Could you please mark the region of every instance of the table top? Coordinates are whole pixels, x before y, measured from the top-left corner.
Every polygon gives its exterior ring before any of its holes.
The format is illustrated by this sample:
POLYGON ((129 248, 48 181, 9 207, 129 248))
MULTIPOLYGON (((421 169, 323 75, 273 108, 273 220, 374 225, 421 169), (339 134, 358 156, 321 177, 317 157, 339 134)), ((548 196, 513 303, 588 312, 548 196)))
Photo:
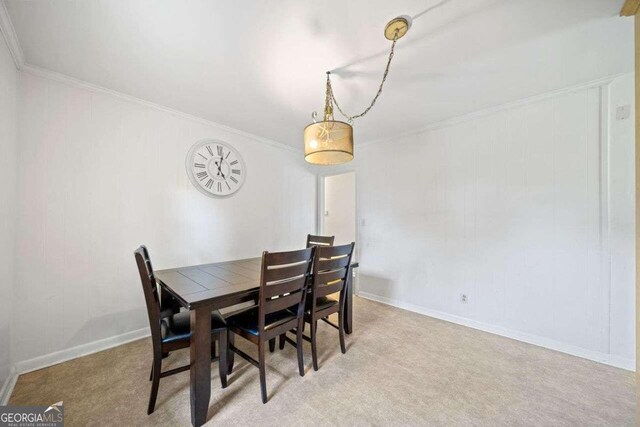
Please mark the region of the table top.
MULTIPOLYGON (((188 309, 192 309, 202 305, 211 304, 233 298, 239 295, 248 294, 259 291, 261 261, 261 257, 252 258, 215 263, 196 265, 156 271, 155 276, 160 285, 170 293, 188 309)), ((352 268, 358 267, 358 263, 351 263, 352 268)))
POLYGON ((186 307, 190 309, 217 299, 222 299, 253 290, 258 290, 260 277, 261 257, 247 259, 182 267, 157 271, 155 273, 156 280, 186 307))

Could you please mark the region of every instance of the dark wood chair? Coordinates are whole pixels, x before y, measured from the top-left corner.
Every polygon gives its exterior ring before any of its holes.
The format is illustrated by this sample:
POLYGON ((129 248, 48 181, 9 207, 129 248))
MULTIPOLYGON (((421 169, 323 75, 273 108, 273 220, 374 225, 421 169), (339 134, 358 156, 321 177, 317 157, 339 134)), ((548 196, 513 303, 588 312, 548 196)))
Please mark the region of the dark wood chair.
POLYGON ((346 352, 344 336, 344 313, 346 285, 355 243, 338 246, 317 246, 313 263, 313 274, 311 290, 306 299, 304 321, 310 324, 310 338, 302 336, 311 342, 313 366, 314 370, 318 371, 317 350, 317 323, 321 320, 337 329, 339 333, 340 345, 342 353, 346 352), (328 316, 338 312, 338 326, 329 320, 328 316), (335 300, 328 295, 339 293, 339 299, 335 300))
MULTIPOLYGON (((148 414, 154 412, 160 379, 190 369, 190 364, 163 372, 161 371, 162 359, 168 356, 170 352, 189 347, 191 334, 190 327, 190 311, 181 312, 167 294, 165 298, 165 309, 162 305, 162 299, 155 278, 148 252, 145 246, 140 246, 134 253, 142 285, 146 303, 150 325, 153 349, 153 360, 151 374, 152 385, 148 407, 148 414)), ((212 350, 212 360, 215 360, 215 340, 219 342, 220 349, 219 366, 219 373, 223 389, 227 386, 227 331, 225 321, 218 312, 214 311, 211 316, 212 350)))
POLYGON ((275 338, 282 335, 282 340, 286 340, 297 349, 299 374, 304 377, 304 366, 302 348, 302 338, 303 314, 307 279, 311 272, 311 266, 315 250, 314 247, 296 251, 275 253, 263 252, 262 261, 258 306, 232 316, 226 319, 229 330, 230 340, 229 350, 237 354, 253 365, 259 368, 262 402, 266 403, 268 399, 266 386, 265 363, 265 345, 267 341, 275 343, 275 338), (258 346, 258 361, 235 347, 233 333, 238 335, 258 346), (295 342, 283 334, 295 328, 297 338, 295 342))
MULTIPOLYGON (((180 303, 170 294, 166 292, 162 292, 160 288, 156 284, 154 280, 154 286, 159 295, 160 307, 160 317, 162 318, 167 317, 180 312, 180 303)), ((147 261, 150 271, 153 272, 153 268, 147 248, 142 244, 139 249, 143 250, 142 251, 143 258, 147 261)))
POLYGON ((307 238, 306 247, 308 248, 314 246, 333 246, 334 242, 335 236, 320 236, 312 235, 308 234, 307 238))

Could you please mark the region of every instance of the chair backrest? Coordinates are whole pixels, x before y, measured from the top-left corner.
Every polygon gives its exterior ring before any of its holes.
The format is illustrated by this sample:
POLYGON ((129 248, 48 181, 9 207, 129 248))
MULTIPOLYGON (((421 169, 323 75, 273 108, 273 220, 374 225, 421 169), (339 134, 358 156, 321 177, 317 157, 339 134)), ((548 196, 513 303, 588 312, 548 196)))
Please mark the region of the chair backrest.
MULTIPOLYGON (((265 331, 266 315, 290 308, 294 309, 298 316, 302 316, 306 292, 306 284, 309 276, 315 251, 315 247, 294 251, 273 253, 263 252, 259 296, 259 308, 258 331, 261 336, 265 331)), ((277 331, 271 331, 275 337, 277 331)))
POLYGON ((309 234, 307 237, 307 241, 306 246, 308 248, 314 246, 333 246, 334 242, 335 236, 318 236, 309 234))
POLYGON ((355 244, 355 242, 346 245, 317 247, 313 263, 312 298, 312 311, 315 312, 317 299, 335 293, 340 292, 341 304, 344 299, 343 293, 350 269, 349 268, 355 244))
POLYGON ((146 246, 140 246, 134 253, 141 281, 147 309, 150 324, 153 346, 160 348, 161 340, 160 317, 160 305, 159 294, 152 266, 146 246))

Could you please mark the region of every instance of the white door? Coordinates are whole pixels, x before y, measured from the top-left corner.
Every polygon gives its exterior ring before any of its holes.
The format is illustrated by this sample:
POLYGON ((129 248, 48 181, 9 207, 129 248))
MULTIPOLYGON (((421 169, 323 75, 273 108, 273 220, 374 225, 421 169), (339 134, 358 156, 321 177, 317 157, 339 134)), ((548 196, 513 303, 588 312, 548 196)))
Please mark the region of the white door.
MULTIPOLYGON (((321 199, 319 217, 320 235, 331 235, 335 236, 334 245, 348 244, 356 241, 356 245, 352 260, 358 260, 357 256, 358 250, 356 238, 356 192, 355 171, 341 174, 322 177, 321 199)), ((354 269, 353 284, 353 292, 357 295, 359 288, 358 269, 354 269)))
POLYGON ((347 244, 356 241, 356 214, 355 171, 341 174, 324 177, 322 210, 321 215, 321 235, 335 235, 335 245, 347 244))

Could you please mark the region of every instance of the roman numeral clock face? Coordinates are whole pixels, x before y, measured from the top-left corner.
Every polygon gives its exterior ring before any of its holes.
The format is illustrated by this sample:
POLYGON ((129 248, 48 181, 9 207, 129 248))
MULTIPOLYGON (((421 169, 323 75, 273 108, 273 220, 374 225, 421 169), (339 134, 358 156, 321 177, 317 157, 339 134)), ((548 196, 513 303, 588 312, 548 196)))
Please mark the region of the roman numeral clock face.
POLYGON ((201 192, 211 197, 227 197, 238 191, 244 182, 246 171, 244 162, 237 150, 222 141, 212 140, 204 140, 196 143, 190 150, 186 159, 186 167, 187 173, 193 185, 201 192))

